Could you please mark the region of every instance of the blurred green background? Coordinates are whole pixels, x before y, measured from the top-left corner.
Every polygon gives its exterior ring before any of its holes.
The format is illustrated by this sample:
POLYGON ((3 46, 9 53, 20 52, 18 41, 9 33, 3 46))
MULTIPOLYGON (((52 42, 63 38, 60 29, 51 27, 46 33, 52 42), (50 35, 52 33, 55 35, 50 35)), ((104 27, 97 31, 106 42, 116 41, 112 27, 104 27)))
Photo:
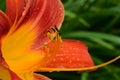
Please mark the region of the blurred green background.
MULTIPOLYGON (((103 63, 119 55, 120 55, 120 0, 62 0, 63 4, 64 2, 65 10, 65 19, 61 29, 62 37, 64 39, 75 39, 80 40, 86 43, 89 49, 89 51, 96 65, 99 64, 103 63)), ((53 79, 54 80, 120 80, 120 60, 117 61, 111 64, 101 68, 93 72, 85 72, 81 73, 73 72, 61 72, 45 73, 41 73, 53 79)), ((5 10, 5 2, 4 0, 0 0, 0 9, 5 10)))

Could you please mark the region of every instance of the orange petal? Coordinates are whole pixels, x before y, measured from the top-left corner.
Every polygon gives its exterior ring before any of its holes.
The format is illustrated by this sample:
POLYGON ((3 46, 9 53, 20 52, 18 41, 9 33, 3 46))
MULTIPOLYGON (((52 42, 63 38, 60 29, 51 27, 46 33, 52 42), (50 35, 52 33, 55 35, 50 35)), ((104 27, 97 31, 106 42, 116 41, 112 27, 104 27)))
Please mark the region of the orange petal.
MULTIPOLYGON (((24 21, 25 22, 30 23, 35 26, 40 26, 40 28, 45 28, 40 31, 48 29, 52 26, 55 26, 60 27, 63 21, 64 15, 64 9, 62 4, 60 0, 31 0, 33 1, 31 7, 29 11, 26 15, 24 21)), ((30 0, 28 0, 29 3, 30 0)))
POLYGON ((94 66, 94 64, 88 52, 88 50, 85 44, 79 41, 71 40, 63 40, 61 48, 55 58, 46 65, 46 67, 53 68, 82 68, 87 67, 94 66))
POLYGON ((23 27, 23 25, 29 26, 25 29, 29 29, 34 30, 35 33, 36 31, 36 39, 34 45, 33 43, 34 47, 32 48, 37 48, 41 46, 42 45, 46 44, 48 41, 47 34, 46 36, 46 31, 52 27, 55 26, 58 28, 60 28, 64 18, 64 9, 62 4, 60 0, 28 0, 24 11, 23 12, 21 18, 19 20, 17 25, 13 25, 11 29, 10 30, 9 34, 14 32, 18 30, 21 27, 23 27))
POLYGON ((33 73, 35 74, 33 75, 35 79, 36 80, 52 80, 47 77, 39 74, 37 74, 33 73))
MULTIPOLYGON (((43 47, 39 47, 35 49, 35 48, 32 47, 33 46, 33 44, 36 37, 36 33, 34 32, 34 30, 28 29, 26 30, 27 27, 29 27, 29 25, 27 26, 26 25, 23 25, 24 26, 19 28, 19 30, 17 30, 17 31, 10 35, 9 34, 6 36, 2 38, 2 40, 1 43, 3 44, 1 46, 2 55, 6 62, 9 65, 9 67, 13 71, 17 73, 25 73, 25 72, 32 72, 35 71, 38 67, 40 67, 43 65, 48 61, 49 58, 52 56, 55 56, 56 53, 58 49, 58 47, 56 47, 56 46, 59 46, 60 43, 60 39, 56 40, 55 44, 53 45, 53 46, 57 48, 54 49, 56 51, 52 53, 45 53, 45 50, 42 49, 43 48, 47 50, 47 48, 45 48, 44 46, 43 47), (50 55, 50 57, 46 55, 50 55), (54 45, 56 45, 56 46, 54 46, 54 45), (16 65, 17 63, 18 65, 16 65), (46 59, 47 58, 47 59, 46 59)), ((51 45, 49 44, 49 45, 51 45)), ((47 34, 47 33, 46 33, 47 34)))
POLYGON ((26 26, 28 25, 24 25, 23 27, 19 28, 20 29, 15 32, 13 33, 15 34, 8 35, 10 34, 6 35, 8 36, 2 37, 1 46, 2 55, 5 60, 9 66, 12 71, 17 72, 21 71, 24 72, 29 71, 33 71, 35 66, 34 65, 40 61, 44 56, 44 52, 41 51, 40 48, 36 49, 32 49, 32 45, 34 42, 34 38, 35 40, 36 36, 35 32, 29 29, 26 28, 30 25, 26 26), (16 65, 17 64, 19 65, 16 65), (32 67, 34 68, 31 68, 32 67))
POLYGON ((115 61, 120 59, 120 56, 118 56, 113 59, 106 62, 105 63, 94 66, 81 68, 39 68, 38 72, 39 71, 45 71, 43 72, 48 71, 46 72, 50 71, 48 72, 57 71, 81 71, 79 72, 88 71, 92 71, 97 69, 101 67, 103 67, 114 62, 115 62, 115 61))
POLYGON ((40 68, 36 70, 39 72, 40 71, 46 72, 45 71, 49 72, 48 71, 50 72, 55 71, 81 71, 79 72, 86 71, 92 71, 104 66, 105 66, 112 63, 117 60, 120 59, 120 56, 118 56, 111 60, 99 65, 95 65, 94 67, 94 64, 87 50, 87 48, 85 44, 79 41, 71 40, 63 40, 63 42, 61 48, 55 58, 54 58, 45 65, 47 66, 42 67, 38 67, 40 68))
POLYGON ((27 73, 19 73, 18 76, 23 80, 51 80, 51 79, 45 76, 31 72, 27 73))
POLYGON ((14 29, 15 31, 14 27, 16 27, 14 24, 12 28, 11 28, 9 33, 4 37, 2 37, 2 43, 1 48, 3 57, 9 66, 12 71, 17 72, 24 72, 35 71, 33 70, 37 67, 35 65, 42 60, 45 56, 44 52, 40 50, 45 44, 48 44, 49 38, 47 36, 47 30, 51 27, 55 25, 58 27, 62 24, 64 11, 63 10, 63 6, 60 1, 61 0, 28 0, 29 3, 29 1, 33 1, 33 2, 31 6, 27 16, 26 15, 24 21, 15 32, 14 29), (38 9, 35 11, 34 10, 38 9), (34 13, 35 12, 36 12, 36 14, 34 13), (18 64, 20 65, 15 65, 18 64))
POLYGON ((0 63, 0 80, 21 80, 16 74, 7 68, 3 67, 0 63))
POLYGON ((0 36, 5 34, 9 31, 10 25, 10 23, 7 16, 6 17, 6 13, 5 15, 0 9, 0 36))
POLYGON ((25 6, 25 0, 6 0, 6 13, 10 19, 12 24, 16 22, 14 21, 18 21, 21 16, 25 6))
POLYGON ((29 11, 29 13, 27 13, 24 19, 23 24, 30 24, 29 28, 34 29, 35 29, 35 31, 37 34, 38 35, 35 41, 33 48, 37 48, 44 44, 46 44, 48 40, 47 38, 46 31, 52 27, 55 26, 59 28, 60 28, 64 18, 64 9, 62 4, 60 0, 34 0, 31 7, 29 11))

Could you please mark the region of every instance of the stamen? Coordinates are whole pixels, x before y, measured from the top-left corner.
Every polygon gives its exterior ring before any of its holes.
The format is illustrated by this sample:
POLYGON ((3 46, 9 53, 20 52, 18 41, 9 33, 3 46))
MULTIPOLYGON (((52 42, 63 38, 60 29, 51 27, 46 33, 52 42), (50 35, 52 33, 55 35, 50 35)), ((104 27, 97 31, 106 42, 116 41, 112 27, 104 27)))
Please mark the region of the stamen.
POLYGON ((56 32, 56 31, 55 27, 50 28, 55 32, 56 32))
POLYGON ((120 56, 119 56, 115 57, 115 58, 104 63, 99 65, 89 67, 81 68, 41 68, 37 71, 41 71, 45 72, 48 71, 46 72, 51 71, 49 72, 58 71, 80 71, 78 72, 89 71, 96 70, 97 69, 105 66, 114 62, 115 62, 115 61, 120 59, 120 56))
POLYGON ((49 31, 48 29, 47 34, 48 37, 51 41, 52 39, 52 37, 50 29, 49 31))
POLYGON ((52 29, 47 30, 47 34, 49 39, 51 40, 55 39, 53 40, 60 40, 62 43, 61 34, 57 27, 56 26, 54 27, 50 28, 52 29))
POLYGON ((57 53, 60 48, 62 40, 61 37, 59 30, 58 31, 57 27, 53 27, 48 30, 47 31, 47 35, 50 40, 50 41, 47 45, 46 44, 44 48, 46 53, 45 57, 43 58, 43 62, 41 62, 45 64, 44 65, 55 57, 57 53))

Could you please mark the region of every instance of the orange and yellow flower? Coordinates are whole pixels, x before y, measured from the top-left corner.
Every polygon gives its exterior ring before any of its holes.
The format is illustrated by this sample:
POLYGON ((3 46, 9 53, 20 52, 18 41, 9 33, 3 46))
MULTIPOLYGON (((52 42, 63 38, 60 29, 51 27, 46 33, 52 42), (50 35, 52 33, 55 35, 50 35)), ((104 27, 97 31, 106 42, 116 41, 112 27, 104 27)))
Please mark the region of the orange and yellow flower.
POLYGON ((71 40, 62 40, 60 35, 59 30, 62 24, 64 17, 64 8, 60 0, 6 0, 6 11, 5 13, 1 11, 0 12, 0 79, 5 80, 51 80, 43 75, 39 75, 33 72, 38 71, 50 71, 48 72, 55 71, 81 71, 92 70, 100 67, 110 63, 120 58, 120 56, 108 62, 101 65, 95 66, 88 52, 87 48, 85 44, 79 41, 71 40))

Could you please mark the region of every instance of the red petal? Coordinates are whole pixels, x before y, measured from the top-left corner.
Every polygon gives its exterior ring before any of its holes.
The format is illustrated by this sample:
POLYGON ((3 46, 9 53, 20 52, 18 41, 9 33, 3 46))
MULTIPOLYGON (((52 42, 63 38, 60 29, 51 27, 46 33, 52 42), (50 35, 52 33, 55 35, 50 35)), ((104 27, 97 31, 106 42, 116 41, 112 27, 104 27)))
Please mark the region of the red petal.
POLYGON ((69 40, 63 40, 62 45, 60 50, 54 59, 47 64, 47 67, 52 68, 78 68, 83 67, 81 68, 86 67, 94 66, 94 64, 88 52, 87 48, 85 44, 79 41, 69 40))
MULTIPOLYGON (((31 7, 24 20, 25 21, 29 23, 31 22, 32 25, 34 25, 34 27, 38 25, 41 27, 39 28, 45 28, 42 30, 45 30, 52 26, 55 26, 60 27, 61 23, 63 22, 64 14, 64 9, 62 4, 60 0, 34 0, 31 5, 31 7)), ((27 1, 30 2, 30 0, 27 1)))
POLYGON ((12 80, 23 80, 21 79, 13 72, 9 70, 12 80))
POLYGON ((6 14, 3 14, 5 13, 0 10, 0 64, 4 65, 5 66, 6 66, 6 62, 4 60, 2 56, 1 49, 1 37, 5 35, 9 30, 10 26, 10 23, 8 17, 7 18, 6 14))
POLYGON ((6 34, 9 30, 10 26, 10 23, 8 17, 7 18, 6 14, 4 14, 0 9, 0 64, 4 65, 5 67, 6 65, 6 64, 2 56, 1 51, 1 37, 6 34))
POLYGON ((1 65, 1 62, 0 64, 0 79, 5 80, 21 80, 16 74, 7 68, 5 68, 5 67, 1 65))
POLYGON ((0 64, 6 67, 8 67, 5 61, 2 56, 1 51, 0 49, 0 64))
POLYGON ((39 24, 38 25, 42 27, 38 30, 42 30, 42 31, 39 36, 37 40, 36 39, 37 44, 41 45, 41 42, 45 43, 46 39, 46 35, 42 35, 46 33, 46 30, 50 28, 51 27, 55 26, 59 28, 60 28, 61 25, 64 17, 64 10, 63 6, 60 1, 61 0, 48 0, 46 6, 46 7, 42 16, 39 24))
POLYGON ((36 35, 35 43, 33 43, 33 48, 37 48, 41 46, 42 45, 43 45, 48 42, 48 38, 46 33, 48 29, 49 29, 54 26, 57 26, 55 27, 60 28, 61 25, 63 21, 64 17, 64 9, 62 4, 60 0, 27 0, 28 1, 24 4, 26 4, 26 8, 25 6, 24 11, 23 10, 24 1, 27 1, 25 0, 11 0, 13 1, 7 0, 7 13, 10 18, 12 21, 16 21, 18 23, 12 27, 10 31, 10 33, 14 32, 16 29, 16 31, 25 26, 29 26, 25 29, 28 30, 35 31, 36 35), (19 21, 14 19, 16 18, 14 17, 10 17, 14 15, 15 15, 15 11, 17 16, 17 19, 19 19, 19 21), (15 8, 15 9, 14 11, 13 8, 15 8), (21 16, 21 18, 18 17, 21 16), (20 9, 20 12, 18 12, 19 11, 20 9), (15 10, 17 10, 17 12, 16 11, 15 10))
POLYGON ((16 22, 14 21, 18 21, 18 20, 21 16, 25 6, 25 0, 6 0, 6 12, 11 21, 12 24, 16 22))
POLYGON ((6 34, 8 31, 10 27, 10 25, 7 15, 6 17, 6 13, 5 15, 0 9, 0 36, 6 34))
POLYGON ((39 46, 42 45, 46 43, 47 39, 46 39, 47 37, 46 32, 50 27, 57 26, 59 29, 63 21, 64 15, 64 9, 62 4, 60 0, 34 0, 34 2, 33 2, 29 11, 29 13, 27 13, 23 22, 23 23, 30 24, 32 25, 28 27, 36 30, 34 31, 38 33, 35 35, 38 35, 36 39, 36 41, 34 47, 35 48, 41 47, 39 46))
POLYGON ((37 74, 33 73, 35 74, 33 75, 35 79, 36 80, 52 80, 47 77, 39 74, 37 74))

